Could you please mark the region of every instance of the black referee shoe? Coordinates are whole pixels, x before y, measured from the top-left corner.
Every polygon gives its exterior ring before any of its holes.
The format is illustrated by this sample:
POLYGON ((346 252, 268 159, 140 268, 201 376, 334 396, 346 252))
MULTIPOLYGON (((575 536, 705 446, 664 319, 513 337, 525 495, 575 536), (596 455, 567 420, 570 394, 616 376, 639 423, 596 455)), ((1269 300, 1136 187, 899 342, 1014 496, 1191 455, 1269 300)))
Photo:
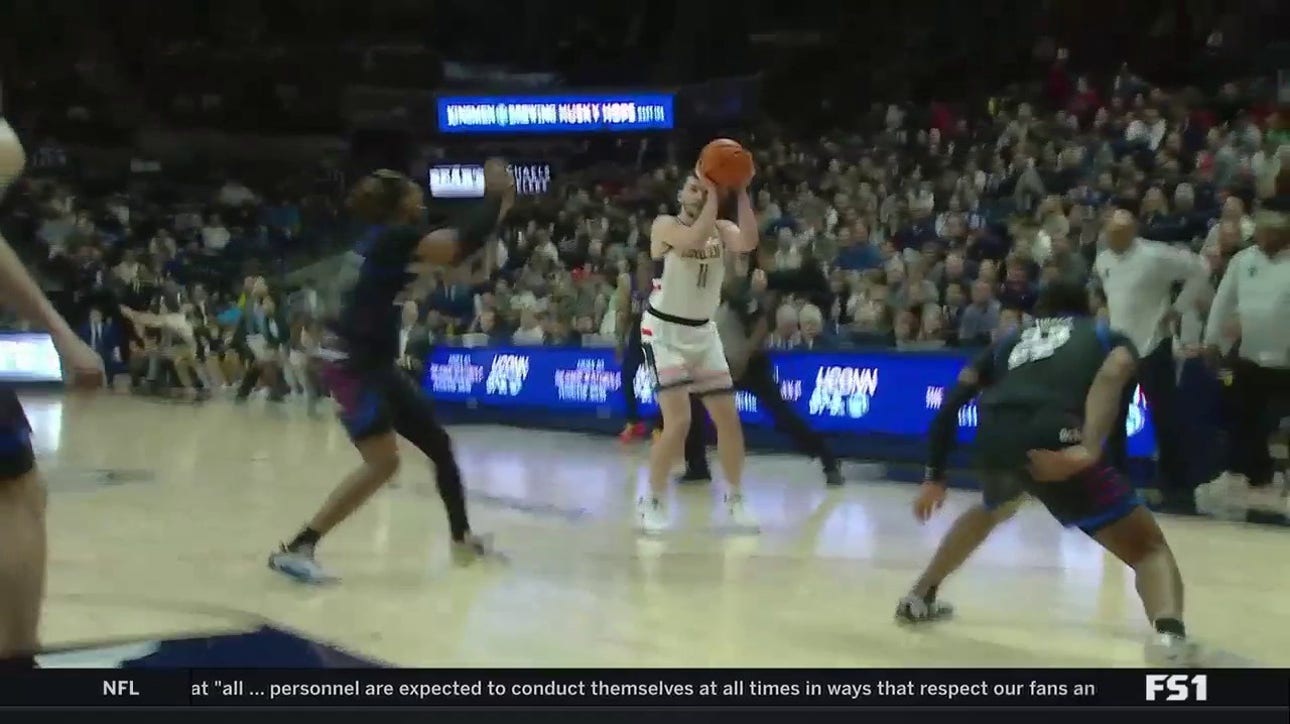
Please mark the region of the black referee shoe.
POLYGON ((700 485, 710 483, 712 477, 709 470, 687 470, 681 475, 676 478, 676 483, 680 485, 700 485))
POLYGON ((835 463, 824 468, 825 482, 827 487, 839 487, 843 486, 845 482, 838 465, 835 463))

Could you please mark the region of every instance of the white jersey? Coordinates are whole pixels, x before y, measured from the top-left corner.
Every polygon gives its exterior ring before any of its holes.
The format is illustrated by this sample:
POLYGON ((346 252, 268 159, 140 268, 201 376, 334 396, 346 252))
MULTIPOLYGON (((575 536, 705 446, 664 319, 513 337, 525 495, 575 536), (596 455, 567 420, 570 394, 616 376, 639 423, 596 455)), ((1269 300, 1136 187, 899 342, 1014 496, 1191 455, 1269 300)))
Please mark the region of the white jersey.
POLYGON ((681 249, 669 248, 662 259, 662 272, 649 299, 649 306, 661 313, 689 320, 706 321, 714 316, 719 305, 725 270, 724 255, 724 245, 716 231, 701 249, 681 249))

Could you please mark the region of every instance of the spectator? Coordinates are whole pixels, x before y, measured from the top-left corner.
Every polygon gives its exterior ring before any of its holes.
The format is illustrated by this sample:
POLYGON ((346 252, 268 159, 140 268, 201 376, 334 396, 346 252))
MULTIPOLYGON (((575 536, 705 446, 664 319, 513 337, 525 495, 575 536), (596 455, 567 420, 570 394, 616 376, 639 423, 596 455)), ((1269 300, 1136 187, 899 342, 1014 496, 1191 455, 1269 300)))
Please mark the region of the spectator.
POLYGON ((989 282, 980 280, 972 285, 971 302, 961 313, 958 334, 960 344, 967 346, 982 346, 989 343, 992 334, 999 326, 1002 305, 995 297, 993 288, 989 282))
POLYGON ((87 322, 80 330, 80 337, 103 359, 109 388, 115 376, 125 372, 121 350, 123 341, 116 323, 113 319, 105 317, 99 308, 91 308, 87 322))
POLYGON ((289 342, 290 328, 280 315, 275 301, 262 280, 257 280, 253 288, 254 298, 249 302, 250 308, 242 315, 238 335, 238 346, 247 350, 247 368, 237 392, 237 400, 243 403, 258 386, 268 392, 268 399, 272 402, 282 402, 287 391, 282 376, 281 363, 282 353, 289 342))
POLYGON ((906 266, 907 277, 898 285, 892 296, 892 304, 898 308, 921 308, 925 305, 936 305, 939 301, 939 295, 936 285, 926 277, 926 263, 920 259, 906 266))
POLYGON ((1015 331, 1024 323, 1025 317, 1023 312, 1014 308, 1003 308, 999 314, 997 326, 990 333, 990 337, 991 341, 995 341, 1015 331))
POLYGON ((223 184, 216 196, 217 204, 227 208, 239 208, 254 204, 257 200, 256 194, 239 181, 231 179, 223 184))
POLYGON ((1129 124, 1125 132, 1125 139, 1130 145, 1142 146, 1153 151, 1161 145, 1167 130, 1167 124, 1157 108, 1151 107, 1146 109, 1129 124))
POLYGON ((1004 307, 1016 309, 1027 312, 1032 309, 1037 298, 1037 291, 1030 277, 1029 264, 1019 256, 1015 256, 1007 261, 1005 265, 1005 278, 998 298, 1004 307))
POLYGON ((519 317, 520 321, 519 326, 512 336, 512 342, 517 345, 540 345, 544 343, 546 335, 537 311, 532 308, 521 308, 519 317))
POLYGON ((961 316, 969 301, 967 289, 968 285, 962 281, 955 281, 947 284, 942 295, 943 302, 942 311, 946 324, 953 333, 956 340, 961 316))
POLYGON ((1049 262, 1057 278, 1074 283, 1081 283, 1088 279, 1089 266, 1084 257, 1076 252, 1068 236, 1059 236, 1052 239, 1052 252, 1049 262))
POLYGON ((1222 222, 1230 222, 1236 224, 1239 232, 1240 246, 1243 247, 1248 244, 1253 237, 1255 229, 1254 221, 1245 212, 1245 205, 1241 198, 1235 195, 1229 195, 1223 203, 1222 209, 1218 222, 1211 227, 1205 241, 1203 249, 1215 249, 1219 247, 1218 238, 1220 232, 1219 227, 1222 222))
POLYGON ((882 257, 878 250, 873 246, 867 226, 863 222, 857 221, 850 229, 843 227, 838 234, 838 252, 836 258, 836 264, 838 268, 846 270, 866 270, 880 267, 882 263, 882 257))
POLYGON ((767 337, 766 346, 771 349, 787 350, 798 348, 801 338, 799 331, 799 312, 791 303, 783 303, 777 309, 775 315, 775 327, 767 337))
POLYGON ((1175 189, 1172 213, 1158 223, 1146 237, 1161 241, 1180 243, 1189 243, 1203 235, 1205 218, 1197 209, 1194 187, 1188 183, 1180 183, 1175 189))
POLYGON ((510 336, 499 325, 496 312, 491 309, 485 309, 480 314, 477 320, 475 332, 486 336, 489 345, 503 346, 510 341, 510 336))
POLYGON ((952 285, 964 286, 970 282, 970 276, 969 265, 963 252, 956 250, 951 250, 945 257, 933 270, 930 277, 937 286, 939 297, 943 299, 947 288, 952 285))
POLYGON ((219 215, 212 214, 200 231, 204 249, 208 252, 217 254, 223 251, 228 245, 231 239, 231 234, 223 224, 219 215))
POLYGON ((929 349, 939 348, 945 346, 948 337, 945 318, 940 308, 930 307, 924 310, 921 321, 919 340, 929 349))
POLYGON ((820 309, 812 304, 806 304, 798 311, 798 321, 799 331, 797 348, 805 350, 819 350, 830 349, 834 347, 834 340, 824 331, 824 320, 820 309))

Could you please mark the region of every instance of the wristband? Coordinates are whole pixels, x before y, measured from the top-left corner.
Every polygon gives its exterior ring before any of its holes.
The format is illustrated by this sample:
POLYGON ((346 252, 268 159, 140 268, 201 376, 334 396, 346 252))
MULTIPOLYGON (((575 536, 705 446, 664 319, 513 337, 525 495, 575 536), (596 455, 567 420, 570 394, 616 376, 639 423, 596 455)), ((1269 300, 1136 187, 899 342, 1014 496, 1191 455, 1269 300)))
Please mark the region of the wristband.
POLYGON ((925 467, 924 476, 924 482, 934 482, 939 484, 943 483, 945 475, 945 471, 937 466, 929 465, 925 467))

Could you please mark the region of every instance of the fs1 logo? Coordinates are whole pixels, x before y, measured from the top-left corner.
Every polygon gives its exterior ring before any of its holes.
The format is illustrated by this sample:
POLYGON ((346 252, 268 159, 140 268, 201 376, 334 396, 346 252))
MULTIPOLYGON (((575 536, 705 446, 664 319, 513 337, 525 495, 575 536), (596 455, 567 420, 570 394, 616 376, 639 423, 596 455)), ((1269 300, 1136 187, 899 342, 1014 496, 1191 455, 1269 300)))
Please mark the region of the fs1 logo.
POLYGON ((1145 695, 1147 701, 1157 701, 1176 702, 1193 701, 1200 702, 1207 701, 1208 695, 1207 688, 1208 678, 1206 674, 1147 674, 1145 680, 1146 686, 1145 695))

